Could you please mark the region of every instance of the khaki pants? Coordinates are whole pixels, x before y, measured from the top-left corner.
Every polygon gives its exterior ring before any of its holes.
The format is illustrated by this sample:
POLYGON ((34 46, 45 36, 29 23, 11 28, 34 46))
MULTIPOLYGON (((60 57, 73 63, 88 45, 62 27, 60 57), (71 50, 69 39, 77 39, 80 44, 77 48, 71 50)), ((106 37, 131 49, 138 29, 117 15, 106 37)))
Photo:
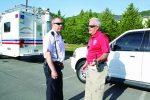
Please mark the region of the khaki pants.
POLYGON ((106 76, 108 72, 108 68, 106 62, 103 67, 104 67, 102 71, 100 72, 97 71, 96 66, 88 66, 87 74, 86 75, 86 79, 85 92, 85 96, 84 100, 102 100, 103 98, 104 91, 105 81, 106 76))

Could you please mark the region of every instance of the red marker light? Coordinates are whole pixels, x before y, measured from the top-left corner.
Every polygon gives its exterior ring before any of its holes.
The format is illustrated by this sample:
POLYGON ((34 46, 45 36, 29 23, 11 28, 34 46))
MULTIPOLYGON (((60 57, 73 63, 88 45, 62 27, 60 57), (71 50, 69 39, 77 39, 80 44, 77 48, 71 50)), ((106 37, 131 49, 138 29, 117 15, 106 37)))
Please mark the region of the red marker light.
POLYGON ((18 18, 18 14, 17 15, 16 13, 15 18, 18 18))

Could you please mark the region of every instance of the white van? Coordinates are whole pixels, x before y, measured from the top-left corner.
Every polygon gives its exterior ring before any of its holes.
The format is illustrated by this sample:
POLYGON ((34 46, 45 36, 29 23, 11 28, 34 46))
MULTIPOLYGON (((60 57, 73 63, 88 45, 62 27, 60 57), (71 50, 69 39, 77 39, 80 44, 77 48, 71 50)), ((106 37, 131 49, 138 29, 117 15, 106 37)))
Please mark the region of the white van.
MULTIPOLYGON (((143 87, 150 88, 150 77, 149 79, 150 73, 150 60, 149 62, 150 56, 150 28, 146 29, 142 29, 130 30, 124 33, 118 37, 110 43, 110 48, 111 50, 109 55, 107 65, 108 63, 109 69, 108 79, 113 79, 113 81, 118 81, 129 84, 143 87)), ((84 63, 86 59, 86 47, 81 47, 83 48, 77 48, 74 52, 73 56, 69 59, 71 59, 71 64, 72 68, 76 71, 78 77, 81 82, 85 82, 85 73, 82 73, 81 71, 81 67, 84 63)))
POLYGON ((0 14, 0 55, 4 55, 13 57, 26 56, 38 55, 42 55, 42 38, 45 33, 47 33, 44 31, 48 28, 44 25, 48 22, 50 22, 50 18, 49 11, 28 6, 27 7, 24 5, 19 5, 14 8, 7 10, 4 12, 0 14), (49 17, 46 19, 47 15, 49 17))

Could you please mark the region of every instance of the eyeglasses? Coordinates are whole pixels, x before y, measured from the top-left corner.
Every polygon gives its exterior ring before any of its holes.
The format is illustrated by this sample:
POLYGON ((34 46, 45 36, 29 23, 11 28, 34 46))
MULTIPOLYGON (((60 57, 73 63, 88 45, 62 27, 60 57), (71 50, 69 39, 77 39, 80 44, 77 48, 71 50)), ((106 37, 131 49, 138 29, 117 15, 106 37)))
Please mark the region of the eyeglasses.
POLYGON ((96 27, 96 25, 90 25, 87 27, 92 28, 96 27))
POLYGON ((59 25, 63 25, 63 23, 55 23, 53 24, 59 25))

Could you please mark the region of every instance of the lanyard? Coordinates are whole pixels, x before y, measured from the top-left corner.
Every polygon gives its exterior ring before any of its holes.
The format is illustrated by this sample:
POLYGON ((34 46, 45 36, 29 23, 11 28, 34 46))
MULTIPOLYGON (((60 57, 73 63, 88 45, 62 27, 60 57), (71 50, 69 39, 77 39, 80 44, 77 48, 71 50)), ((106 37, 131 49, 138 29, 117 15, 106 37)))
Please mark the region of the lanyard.
POLYGON ((55 48, 56 52, 57 60, 58 58, 58 53, 56 43, 56 41, 53 30, 51 33, 53 35, 54 39, 55 48))

